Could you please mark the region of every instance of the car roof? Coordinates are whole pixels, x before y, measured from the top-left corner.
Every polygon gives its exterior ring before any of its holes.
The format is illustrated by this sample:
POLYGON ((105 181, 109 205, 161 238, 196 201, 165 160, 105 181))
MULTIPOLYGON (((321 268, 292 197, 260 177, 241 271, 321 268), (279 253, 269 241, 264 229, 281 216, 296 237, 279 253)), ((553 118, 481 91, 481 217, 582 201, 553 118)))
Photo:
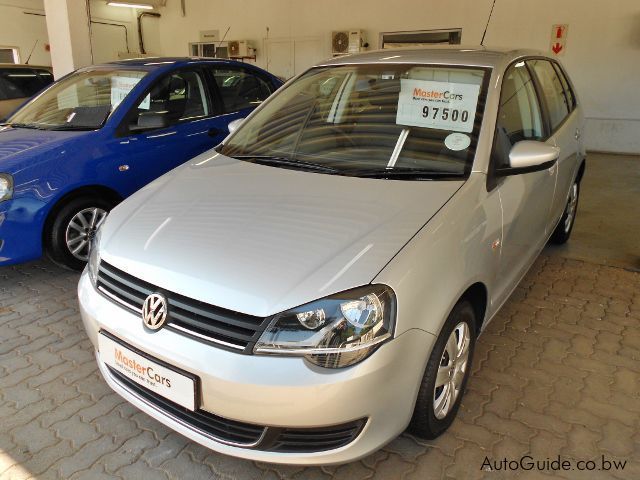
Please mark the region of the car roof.
POLYGON ((497 68, 502 67, 524 56, 539 56, 546 57, 547 55, 539 51, 522 49, 496 48, 489 48, 482 46, 441 45, 443 46, 415 47, 406 47, 371 51, 363 53, 338 57, 322 63, 319 65, 364 64, 371 63, 388 64, 401 63, 428 64, 448 64, 452 65, 497 68))
POLYGON ((20 64, 4 63, 0 63, 0 69, 10 68, 27 69, 43 69, 49 71, 53 70, 51 66, 36 65, 28 64, 20 64))
POLYGON ((115 65, 135 67, 155 68, 169 65, 182 66, 197 63, 203 63, 226 64, 247 66, 247 64, 233 60, 217 58, 189 57, 144 57, 140 58, 136 58, 119 60, 102 64, 102 66, 110 66, 115 65))

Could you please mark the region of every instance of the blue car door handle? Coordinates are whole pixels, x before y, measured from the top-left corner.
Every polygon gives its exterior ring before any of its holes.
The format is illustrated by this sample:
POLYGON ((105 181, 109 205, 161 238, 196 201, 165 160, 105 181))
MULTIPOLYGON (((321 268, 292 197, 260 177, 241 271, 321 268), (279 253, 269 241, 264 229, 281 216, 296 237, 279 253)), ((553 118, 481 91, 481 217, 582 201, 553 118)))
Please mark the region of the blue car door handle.
POLYGON ((213 127, 208 130, 208 135, 211 137, 215 137, 223 133, 219 128, 213 127))

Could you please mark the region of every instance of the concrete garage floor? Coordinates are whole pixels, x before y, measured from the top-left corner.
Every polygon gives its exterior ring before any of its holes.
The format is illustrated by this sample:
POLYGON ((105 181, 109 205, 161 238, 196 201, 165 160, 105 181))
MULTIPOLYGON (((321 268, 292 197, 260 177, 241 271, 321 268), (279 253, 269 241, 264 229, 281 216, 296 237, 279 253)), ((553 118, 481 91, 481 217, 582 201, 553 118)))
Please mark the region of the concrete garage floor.
POLYGON ((592 154, 583 186, 581 207, 570 246, 547 249, 478 342, 471 379, 457 420, 444 436, 428 443, 405 434, 368 458, 347 465, 319 468, 285 467, 239 460, 211 452, 162 426, 112 393, 99 376, 90 345, 83 332, 74 297, 78 275, 63 271, 44 261, 0 270, 0 478, 125 478, 326 479, 402 478, 423 480, 433 478, 508 478, 513 472, 491 472, 481 468, 486 456, 492 461, 516 460, 526 454, 539 461, 561 457, 572 462, 593 460, 598 470, 602 459, 628 462, 623 470, 575 471, 520 472, 523 478, 640 478, 640 274, 633 271, 638 269, 640 195, 638 189, 639 158, 592 154))

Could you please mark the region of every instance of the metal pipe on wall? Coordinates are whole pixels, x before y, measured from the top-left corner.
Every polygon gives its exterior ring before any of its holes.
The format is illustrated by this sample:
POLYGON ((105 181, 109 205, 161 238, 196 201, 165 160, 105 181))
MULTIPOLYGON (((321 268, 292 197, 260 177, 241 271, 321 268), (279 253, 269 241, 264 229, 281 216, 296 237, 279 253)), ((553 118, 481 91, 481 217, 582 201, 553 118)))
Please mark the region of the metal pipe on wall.
POLYGON ((146 54, 144 46, 143 34, 142 27, 142 19, 146 16, 154 17, 157 18, 162 16, 158 13, 154 12, 141 12, 137 18, 138 32, 140 52, 142 54, 146 54))
MULTIPOLYGON (((128 37, 128 29, 126 25, 121 23, 108 22, 91 20, 91 24, 97 24, 111 26, 119 27, 124 29, 125 40, 127 52, 130 53, 130 49, 128 37)), ((31 12, 23 11, 23 14, 36 16, 45 17, 45 13, 35 13, 31 12)))

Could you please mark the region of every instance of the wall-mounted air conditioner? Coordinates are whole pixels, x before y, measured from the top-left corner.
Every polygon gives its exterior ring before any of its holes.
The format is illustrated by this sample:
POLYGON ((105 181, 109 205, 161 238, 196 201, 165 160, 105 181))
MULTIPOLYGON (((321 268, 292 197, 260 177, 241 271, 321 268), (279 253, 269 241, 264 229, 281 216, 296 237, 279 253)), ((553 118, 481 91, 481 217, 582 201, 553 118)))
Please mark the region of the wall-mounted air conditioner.
POLYGON ((332 32, 332 54, 335 56, 358 53, 363 49, 365 44, 362 30, 353 29, 355 30, 336 31, 332 32))
POLYGON ((228 47, 229 57, 236 58, 251 57, 255 56, 255 50, 249 41, 245 40, 233 40, 228 42, 228 47))

